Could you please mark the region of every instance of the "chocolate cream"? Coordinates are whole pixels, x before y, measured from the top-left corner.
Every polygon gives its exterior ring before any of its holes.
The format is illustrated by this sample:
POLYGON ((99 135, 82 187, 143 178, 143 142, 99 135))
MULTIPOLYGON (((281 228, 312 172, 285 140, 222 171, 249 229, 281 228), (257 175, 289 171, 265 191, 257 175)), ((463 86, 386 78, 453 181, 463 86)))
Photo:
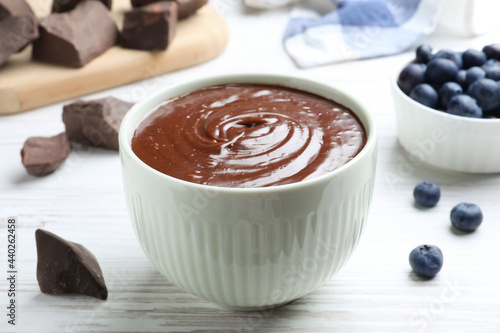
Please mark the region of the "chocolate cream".
POLYGON ((319 96, 301 91, 277 86, 253 84, 228 84, 209 87, 168 100, 146 117, 139 125, 132 140, 132 150, 144 163, 161 172, 176 178, 196 183, 227 187, 261 187, 293 183, 323 175, 345 164, 358 154, 366 143, 366 134, 362 124, 350 110, 339 104, 319 96))

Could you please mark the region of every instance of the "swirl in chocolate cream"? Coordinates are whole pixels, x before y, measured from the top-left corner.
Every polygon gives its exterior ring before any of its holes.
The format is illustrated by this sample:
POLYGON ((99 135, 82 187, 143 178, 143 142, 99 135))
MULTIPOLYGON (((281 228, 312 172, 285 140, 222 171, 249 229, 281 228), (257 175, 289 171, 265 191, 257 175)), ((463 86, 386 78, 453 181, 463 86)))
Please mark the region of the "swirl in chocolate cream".
POLYGON ((143 120, 137 129, 132 140, 132 149, 141 160, 156 170, 176 178, 196 183, 227 187, 260 187, 293 183, 325 174, 345 164, 360 152, 366 141, 365 129, 354 114, 344 106, 316 95, 284 87, 252 84, 229 84, 205 88, 167 101, 143 120))

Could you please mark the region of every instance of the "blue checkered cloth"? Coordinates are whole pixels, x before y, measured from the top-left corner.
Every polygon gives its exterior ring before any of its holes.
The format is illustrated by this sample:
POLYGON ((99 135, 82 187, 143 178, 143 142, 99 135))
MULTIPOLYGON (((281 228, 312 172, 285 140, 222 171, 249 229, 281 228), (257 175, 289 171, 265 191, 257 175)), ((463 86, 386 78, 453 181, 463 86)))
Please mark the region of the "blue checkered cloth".
POLYGON ((417 43, 420 39, 433 32, 437 24, 442 0, 306 0, 299 2, 293 10, 285 32, 284 45, 287 52, 297 65, 304 68, 338 62, 397 54, 406 50, 417 43))

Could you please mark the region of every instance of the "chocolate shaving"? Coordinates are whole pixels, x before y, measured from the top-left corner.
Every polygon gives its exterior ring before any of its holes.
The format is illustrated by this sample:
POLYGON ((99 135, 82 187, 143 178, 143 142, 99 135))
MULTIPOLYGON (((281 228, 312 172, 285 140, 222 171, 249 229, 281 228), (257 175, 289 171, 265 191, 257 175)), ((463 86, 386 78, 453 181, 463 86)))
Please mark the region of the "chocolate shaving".
POLYGON ((38 259, 37 266, 37 278, 40 289, 43 293, 50 294, 84 294, 104 300, 108 298, 108 293, 101 269, 95 256, 87 249, 82 245, 68 241, 50 232, 38 228, 35 233, 38 259))

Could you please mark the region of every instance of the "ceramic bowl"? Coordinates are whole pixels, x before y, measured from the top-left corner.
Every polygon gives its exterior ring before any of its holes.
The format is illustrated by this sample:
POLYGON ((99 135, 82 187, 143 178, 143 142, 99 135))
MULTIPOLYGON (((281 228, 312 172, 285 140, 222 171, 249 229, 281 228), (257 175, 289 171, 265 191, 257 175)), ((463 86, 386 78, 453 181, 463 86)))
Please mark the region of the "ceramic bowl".
POLYGON ((405 94, 397 85, 397 79, 401 70, 391 79, 391 87, 396 114, 399 141, 409 154, 409 161, 414 165, 425 163, 437 167, 454 171, 472 173, 493 173, 500 172, 500 119, 482 119, 462 117, 453 115, 427 107, 415 101, 405 94))
POLYGON ((311 292, 320 286, 344 265, 357 245, 365 225, 374 183, 377 149, 377 133, 373 117, 357 98, 352 97, 331 86, 298 77, 266 74, 242 74, 209 77, 166 87, 135 105, 124 118, 119 135, 120 152, 127 205, 137 238, 148 258, 167 279, 186 291, 227 308, 239 310, 260 310, 282 305, 311 292), (365 146, 360 153, 345 165, 323 176, 291 184, 260 188, 231 188, 202 185, 177 179, 158 172, 141 161, 131 150, 131 139, 138 124, 150 111, 167 99, 208 86, 227 83, 257 83, 279 85, 311 92, 336 101, 352 109, 364 125, 368 138, 365 146))

